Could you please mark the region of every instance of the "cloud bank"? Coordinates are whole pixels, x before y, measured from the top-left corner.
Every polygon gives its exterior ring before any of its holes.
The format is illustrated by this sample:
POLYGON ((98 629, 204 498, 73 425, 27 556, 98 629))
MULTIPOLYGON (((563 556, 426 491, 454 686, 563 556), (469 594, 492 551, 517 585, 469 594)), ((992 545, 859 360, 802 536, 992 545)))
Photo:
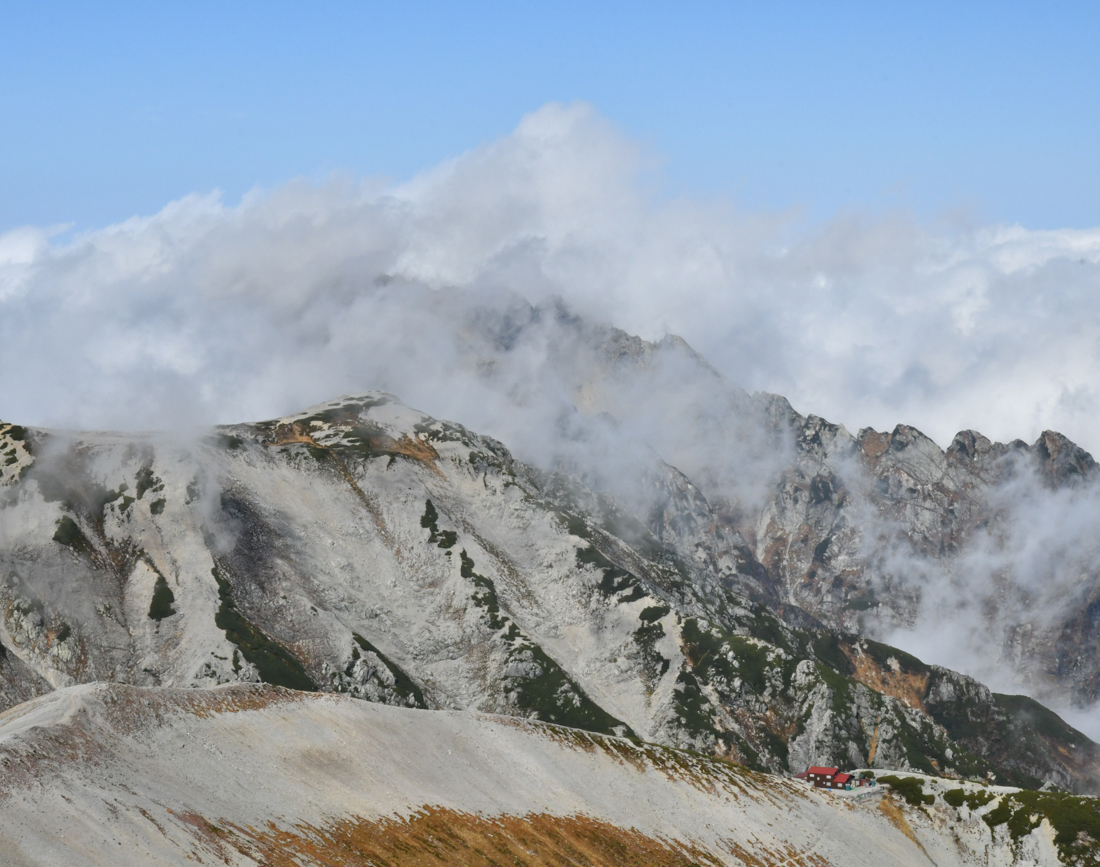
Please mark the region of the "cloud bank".
MULTIPOLYGON (((576 373, 591 365, 587 347, 526 303, 614 325, 651 340, 678 333, 736 386, 786 395, 797 408, 856 428, 910 423, 945 445, 958 429, 971 428, 1003 441, 1057 428, 1093 452, 1100 446, 1100 229, 1036 232, 1017 226, 976 226, 959 219, 924 226, 904 214, 845 214, 809 227, 794 213, 746 213, 728 201, 662 197, 646 152, 586 105, 550 105, 524 118, 514 132, 400 185, 336 176, 320 186, 296 181, 227 206, 216 194, 188 196, 157 213, 67 239, 51 228, 28 227, 0 235, 0 418, 24 424, 75 428, 176 429, 274 417, 347 392, 386 388, 416 407, 498 437, 528 461, 587 459, 609 478, 647 442, 691 475, 711 472, 710 488, 735 501, 753 498, 785 456, 723 433, 738 411, 736 394, 704 420, 708 434, 678 440, 675 425, 694 426, 710 392, 664 368, 659 406, 642 389, 622 414, 634 435, 629 449, 601 440, 575 418, 576 373)), ((1051 550, 1066 569, 1054 584, 1019 588, 1048 608, 1062 602, 1042 595, 1074 584, 1092 559, 1096 503, 1025 499, 1013 518, 1030 541, 1021 548, 981 538, 953 573, 934 573, 924 598, 979 609, 998 574, 1046 575, 1019 565, 1048 562, 1051 550)), ((912 649, 945 647, 930 629, 943 618, 929 616, 904 639, 912 649)), ((1000 656, 987 648, 968 648, 975 672, 996 679, 1000 656)))
POLYGON ((652 190, 653 171, 641 149, 585 105, 550 105, 524 118, 513 133, 398 186, 338 177, 318 187, 296 181, 228 207, 215 195, 186 197, 159 212, 56 243, 47 228, 25 228, 0 236, 0 416, 29 423, 83 427, 156 427, 270 416, 349 389, 391 387, 408 398, 439 402, 425 387, 408 394, 414 368, 424 377, 447 365, 451 341, 433 333, 431 310, 460 293, 481 297, 508 290, 533 301, 558 294, 575 310, 652 339, 678 332, 733 381, 746 388, 782 392, 799 408, 855 427, 909 422, 944 444, 958 428, 976 428, 994 439, 1033 438, 1042 428, 1057 428, 1087 447, 1100 448, 1095 422, 1100 413, 1100 230, 1036 232, 1013 226, 919 225, 904 215, 842 215, 822 225, 803 227, 795 214, 746 214, 728 202, 663 198, 652 190))

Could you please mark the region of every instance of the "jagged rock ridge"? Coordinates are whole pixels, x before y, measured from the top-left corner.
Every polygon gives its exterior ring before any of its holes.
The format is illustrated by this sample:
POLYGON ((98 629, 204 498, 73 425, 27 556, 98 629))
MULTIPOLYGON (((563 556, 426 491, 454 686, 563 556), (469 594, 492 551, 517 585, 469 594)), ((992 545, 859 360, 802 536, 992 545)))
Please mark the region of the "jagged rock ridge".
POLYGON ((531 718, 726 756, 763 770, 786 771, 817 762, 915 769, 1035 786, 1046 783, 1085 791, 1096 783, 1097 746, 1040 708, 1030 721, 970 678, 924 665, 899 651, 824 626, 800 606, 777 598, 773 577, 734 527, 718 531, 720 519, 690 478, 656 461, 647 480, 659 507, 638 516, 565 474, 547 474, 514 460, 501 443, 404 407, 390 395, 371 393, 342 398, 285 419, 222 428, 202 441, 183 444, 157 437, 22 431, 3 493, 2 690, 8 706, 51 688, 102 680, 152 686, 209 686, 237 681, 261 681, 408 707, 469 709, 531 718))

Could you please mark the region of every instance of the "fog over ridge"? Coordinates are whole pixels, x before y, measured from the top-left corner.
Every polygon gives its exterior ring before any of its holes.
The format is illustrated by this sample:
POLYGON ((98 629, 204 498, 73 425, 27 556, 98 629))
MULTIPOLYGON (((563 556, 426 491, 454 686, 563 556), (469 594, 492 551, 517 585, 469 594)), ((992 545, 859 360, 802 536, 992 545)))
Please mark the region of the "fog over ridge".
POLYGON ((974 428, 995 439, 1034 438, 1042 428, 1057 429, 1094 451, 1100 365, 1096 289, 1100 287, 1100 230, 1031 231, 1015 226, 921 226, 902 214, 840 216, 820 226, 800 227, 797 214, 745 214, 726 201, 666 200, 646 189, 649 166, 642 151, 586 105, 550 105, 525 118, 514 132, 399 186, 338 176, 319 186, 296 181, 227 207, 216 194, 187 196, 157 213, 52 244, 50 229, 26 228, 0 235, 1 417, 28 423, 81 427, 156 427, 272 416, 347 390, 381 386, 405 394, 393 360, 374 351, 370 323, 389 316, 386 346, 401 345, 411 362, 447 364, 446 352, 414 315, 389 313, 402 287, 485 296, 505 289, 534 301, 558 294, 576 311, 650 339, 678 333, 737 385, 785 394, 797 408, 857 427, 910 423, 945 445, 957 429, 974 428))
MULTIPOLYGON (((1043 231, 952 222, 923 226, 904 214, 846 214, 807 228, 796 213, 745 213, 726 200, 664 199, 653 188, 649 155, 586 105, 550 105, 524 118, 514 132, 399 185, 339 176, 317 185, 298 180, 227 206, 216 194, 187 196, 154 214, 66 239, 54 229, 28 227, 0 235, 0 420, 52 427, 179 430, 279 416, 343 393, 383 388, 415 407, 499 438, 523 460, 602 474, 596 481, 611 487, 638 467, 650 448, 715 494, 749 507, 790 455, 791 443, 758 443, 749 431, 723 432, 740 411, 738 387, 782 394, 799 410, 857 429, 911 423, 945 447, 958 429, 975 429, 995 440, 1035 439, 1042 429, 1058 429, 1087 449, 1100 453, 1100 292, 1100 229, 1043 231), (613 422, 576 412, 579 385, 601 359, 580 331, 558 326, 573 315, 655 341, 679 334, 729 382, 721 387, 699 381, 701 367, 671 353, 657 374, 618 393, 613 422)), ((1048 493, 1026 477, 1004 495, 1016 497, 1003 539, 982 535, 950 570, 897 560, 889 568, 917 572, 926 600, 918 622, 896 636, 903 646, 1008 688, 1018 683, 984 636, 961 636, 959 630, 1012 565, 1014 586, 1047 617, 1090 569, 1100 509, 1092 492, 1048 493)))

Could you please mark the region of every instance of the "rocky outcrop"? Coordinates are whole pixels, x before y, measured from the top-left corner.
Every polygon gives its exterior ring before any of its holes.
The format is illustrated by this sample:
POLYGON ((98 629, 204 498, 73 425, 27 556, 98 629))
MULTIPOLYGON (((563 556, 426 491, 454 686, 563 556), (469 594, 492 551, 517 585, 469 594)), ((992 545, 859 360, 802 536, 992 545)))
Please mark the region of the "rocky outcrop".
MULTIPOLYGON (((761 770, 787 772, 809 762, 917 769, 1006 782, 1014 779, 1016 756, 999 742, 964 742, 948 715, 940 721, 924 702, 928 675, 888 671, 890 653, 823 626, 774 580, 775 562, 755 560, 750 545, 684 474, 655 459, 647 478, 646 511, 640 516, 568 475, 546 473, 517 462, 499 442, 409 409, 387 394, 372 393, 335 400, 289 418, 224 428, 187 444, 159 437, 26 432, 32 460, 4 490, 2 566, 3 645, 14 660, 4 694, 8 706, 46 689, 96 681, 184 687, 260 681, 306 691, 332 692, 396 706, 493 712, 717 754, 761 770)), ((789 508, 775 510, 777 525, 799 509, 831 527, 831 541, 808 556, 808 569, 834 570, 846 542, 848 492, 836 474, 810 473, 818 462, 857 453, 856 442, 841 429, 815 419, 803 430, 801 468, 788 477, 789 508)), ((1088 741, 1084 752, 1032 751, 1025 762, 1031 780, 1087 787, 1088 741)), ((789 541, 784 564, 804 555, 813 530, 789 541)), ((1059 733, 1055 747, 1078 736, 1059 733)))

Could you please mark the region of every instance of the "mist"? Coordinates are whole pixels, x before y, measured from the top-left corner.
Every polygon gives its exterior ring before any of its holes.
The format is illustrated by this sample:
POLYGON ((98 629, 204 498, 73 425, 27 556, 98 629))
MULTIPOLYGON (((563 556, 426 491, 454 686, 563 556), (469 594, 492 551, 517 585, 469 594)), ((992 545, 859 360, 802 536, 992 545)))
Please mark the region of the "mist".
MULTIPOLYGON (((167 427, 272 416, 350 389, 387 386, 409 399, 419 371, 443 369, 453 361, 447 316, 432 315, 460 294, 480 300, 511 292, 533 302, 559 295, 575 312, 652 340, 678 333, 737 386, 785 394, 797 408, 857 427, 887 428, 904 419, 944 445, 958 429, 974 428, 995 439, 1032 438, 1050 427, 1093 449, 1099 413, 1100 230, 1032 231, 1016 226, 973 226, 960 219, 922 226, 904 213, 839 215, 825 224, 804 225, 796 213, 745 213, 727 199, 703 200, 662 196, 655 160, 587 105, 549 105, 524 118, 513 133, 399 185, 337 176, 318 186, 297 180, 228 206, 215 193, 185 197, 157 213, 69 238, 57 229, 30 227, 0 235, 0 417, 28 424, 75 427, 167 427)), ((418 388, 415 400, 446 402, 427 388, 418 388)))
MULTIPOLYGON (((338 175, 318 184, 295 180, 228 205, 217 193, 195 193, 149 215, 74 236, 63 227, 27 227, 0 235, 0 419, 53 428, 194 431, 212 424, 272 418, 351 391, 392 391, 408 404, 498 438, 525 461, 575 469, 598 487, 619 491, 653 452, 704 483, 709 496, 752 510, 789 456, 791 443, 770 439, 745 411, 750 391, 781 393, 798 409, 856 428, 913 424, 944 446, 958 429, 977 429, 994 440, 1033 439, 1044 429, 1057 429, 1092 451, 1100 447, 1100 230, 1044 230, 978 225, 958 213, 926 225, 906 213, 846 212, 814 225, 792 212, 754 214, 727 198, 671 197, 662 190, 659 161, 586 104, 550 104, 523 118, 514 132, 399 184, 338 175), (679 334, 706 362, 665 340, 662 361, 644 377, 620 381, 602 346, 611 325, 653 342, 679 334)), ((1013 575, 1010 591, 1042 611, 1061 611, 1095 558, 1097 502, 1091 494, 1054 495, 1039 486, 1015 491, 1002 536, 980 536, 952 568, 920 572, 923 600, 948 599, 963 614, 983 605, 996 576, 1013 575), (1057 582, 1042 584, 1057 562, 1057 582)), ((1018 682, 995 634, 950 644, 951 666, 1002 684, 1018 682)), ((929 605, 897 641, 942 662, 942 620, 929 605)))

